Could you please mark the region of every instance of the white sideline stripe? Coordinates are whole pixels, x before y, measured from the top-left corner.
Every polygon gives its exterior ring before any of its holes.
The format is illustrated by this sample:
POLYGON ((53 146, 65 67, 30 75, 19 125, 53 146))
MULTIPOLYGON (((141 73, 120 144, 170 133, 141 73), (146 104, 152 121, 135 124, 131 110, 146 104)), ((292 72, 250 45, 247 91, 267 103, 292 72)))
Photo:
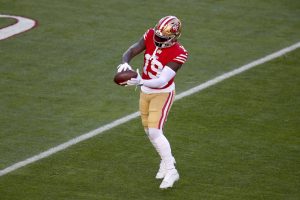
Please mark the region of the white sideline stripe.
MULTIPOLYGON (((18 169, 25 166, 47 157, 58 152, 66 149, 78 143, 86 140, 100 134, 104 133, 104 132, 134 119, 140 115, 139 111, 134 113, 130 114, 114 121, 98 128, 68 141, 55 147, 48 149, 48 150, 27 159, 16 163, 0 171, 0 176, 2 176, 18 169)), ((188 90, 179 94, 175 96, 175 101, 191 95, 205 89, 231 77, 239 74, 256 66, 264 63, 281 56, 296 49, 300 47, 300 41, 288 47, 271 54, 247 64, 240 67, 236 69, 214 78, 206 82, 188 90)))
POLYGON ((295 43, 295 44, 278 51, 274 53, 268 55, 264 57, 242 66, 229 72, 225 73, 206 82, 197 86, 186 91, 181 93, 175 97, 175 100, 178 100, 182 98, 193 94, 205 89, 222 81, 229 78, 239 74, 252 68, 259 65, 279 57, 300 47, 300 42, 295 43))

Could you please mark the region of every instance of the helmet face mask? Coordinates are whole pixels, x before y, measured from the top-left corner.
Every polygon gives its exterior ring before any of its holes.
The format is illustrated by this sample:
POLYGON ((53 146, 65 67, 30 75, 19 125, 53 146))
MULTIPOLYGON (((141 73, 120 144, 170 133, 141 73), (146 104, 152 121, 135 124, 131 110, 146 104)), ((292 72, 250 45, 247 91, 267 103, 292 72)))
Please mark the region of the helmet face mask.
POLYGON ((156 24, 155 28, 154 41, 155 45, 160 48, 164 48, 169 47, 175 44, 178 38, 180 37, 181 33, 181 23, 179 19, 177 17, 173 16, 167 16, 163 18, 156 24))
POLYGON ((154 41, 156 46, 162 48, 169 46, 166 44, 170 44, 172 43, 171 40, 175 37, 167 37, 160 35, 156 33, 154 35, 154 41))

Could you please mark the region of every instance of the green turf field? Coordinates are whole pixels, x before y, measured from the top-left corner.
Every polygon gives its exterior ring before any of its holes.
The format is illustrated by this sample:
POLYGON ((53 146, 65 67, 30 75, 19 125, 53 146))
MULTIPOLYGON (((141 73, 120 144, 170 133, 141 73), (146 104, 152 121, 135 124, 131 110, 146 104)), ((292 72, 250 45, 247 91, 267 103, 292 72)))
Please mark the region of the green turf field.
POLYGON ((7 18, 0 18, 0 28, 5 27, 9 25, 14 23, 15 21, 15 20, 7 18))
MULTIPOLYGON (((184 26, 181 41, 189 52, 189 60, 179 72, 176 79, 177 94, 231 70, 300 41, 300 3, 293 0, 239 1, 235 0, 219 1, 174 0, 148 1, 97 1, 93 0, 79 1, 32 1, 10 1, 0 0, 0 14, 25 16, 38 21, 38 26, 30 31, 0 42, 0 170, 126 115, 137 111, 138 91, 113 84, 112 78, 121 59, 121 54, 161 17, 172 14, 181 18, 184 26)), ((227 80, 198 93, 175 102, 164 130, 172 145, 181 179, 172 189, 163 192, 158 189, 160 182, 154 179, 159 161, 154 149, 143 132, 139 119, 136 119, 56 154, 0 177, 0 200, 29 199, 98 199, 102 200, 155 199, 196 199, 246 199, 295 200, 300 198, 300 119, 300 49, 290 53, 227 80)), ((11 20, 0 18, 0 28, 10 24, 11 20)), ((142 66, 142 56, 131 62, 136 67, 142 66)))

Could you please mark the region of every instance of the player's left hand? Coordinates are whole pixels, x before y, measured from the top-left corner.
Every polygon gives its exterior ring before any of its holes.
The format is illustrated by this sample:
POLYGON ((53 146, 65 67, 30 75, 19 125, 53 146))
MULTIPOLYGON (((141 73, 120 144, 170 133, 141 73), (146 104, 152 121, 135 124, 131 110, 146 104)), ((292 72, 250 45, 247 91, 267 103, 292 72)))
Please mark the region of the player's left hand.
POLYGON ((137 76, 136 78, 131 78, 131 79, 127 81, 127 85, 130 86, 139 86, 143 85, 143 80, 140 75, 139 70, 138 68, 136 71, 138 75, 137 76))
POLYGON ((131 66, 127 63, 123 63, 121 64, 117 67, 117 71, 118 73, 124 71, 128 70, 132 70, 131 66))

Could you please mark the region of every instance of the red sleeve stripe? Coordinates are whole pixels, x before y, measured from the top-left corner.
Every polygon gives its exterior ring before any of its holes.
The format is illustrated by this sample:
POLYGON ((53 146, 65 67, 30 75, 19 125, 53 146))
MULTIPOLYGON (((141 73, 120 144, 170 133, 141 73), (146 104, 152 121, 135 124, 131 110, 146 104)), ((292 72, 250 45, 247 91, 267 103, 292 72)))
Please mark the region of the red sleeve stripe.
POLYGON ((186 60, 183 60, 175 58, 174 61, 180 62, 181 63, 185 63, 186 60))
POLYGON ((185 58, 189 57, 185 54, 181 54, 178 56, 176 57, 181 57, 185 58))
POLYGON ((146 32, 143 36, 144 40, 146 40, 147 34, 149 32, 146 32))
POLYGON ((148 30, 144 33, 143 37, 145 41, 147 38, 147 36, 150 30, 148 30))
POLYGON ((183 63, 186 62, 187 59, 187 55, 181 54, 178 56, 173 60, 183 63))

